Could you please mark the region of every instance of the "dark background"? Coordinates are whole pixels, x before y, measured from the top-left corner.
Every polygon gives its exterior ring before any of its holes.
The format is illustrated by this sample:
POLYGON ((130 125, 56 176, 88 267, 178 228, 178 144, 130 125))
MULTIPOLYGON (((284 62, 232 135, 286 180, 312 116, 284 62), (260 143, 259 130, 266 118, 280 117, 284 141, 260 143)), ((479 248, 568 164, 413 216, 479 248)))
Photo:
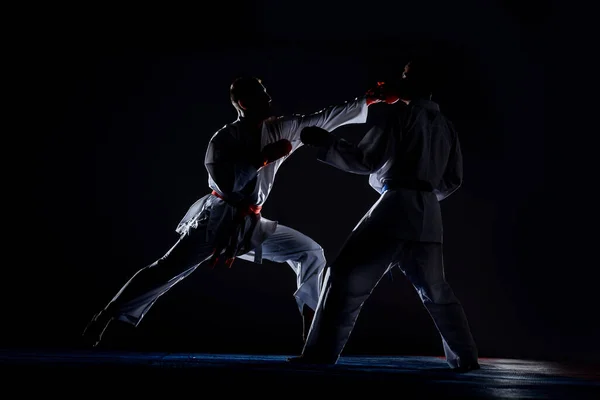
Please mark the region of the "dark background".
MULTIPOLYGON (((174 228, 192 203, 208 191, 203 159, 210 135, 237 116, 228 99, 228 84, 241 73, 260 76, 271 94, 275 114, 306 113, 360 96, 377 81, 399 72, 414 51, 435 54, 443 61, 448 78, 434 98, 457 126, 463 147, 465 179, 462 189, 443 203, 447 278, 465 307, 482 357, 598 360, 597 269, 593 248, 584 240, 595 226, 580 218, 592 204, 575 185, 564 185, 578 160, 566 154, 563 139, 571 116, 555 109, 560 58, 554 52, 561 39, 554 29, 564 6, 542 2, 493 1, 429 2, 304 2, 297 4, 267 1, 197 5, 175 10, 106 8, 36 8, 21 25, 19 40, 13 40, 15 72, 7 76, 16 89, 9 113, 20 127, 5 150, 7 218, 18 225, 9 230, 4 265, 2 347, 72 347, 91 316, 104 306, 134 272, 163 255, 177 238, 174 228)), ((267 262, 261 266, 238 260, 230 271, 201 268, 157 302, 138 329, 131 349, 293 354, 301 350, 301 320, 294 301, 295 277, 288 266, 267 262)), ((329 261, 335 257, 346 236, 377 197, 364 177, 347 174, 315 161, 313 151, 305 148, 297 152, 281 169, 263 215, 308 234, 324 247, 329 261)), ((398 270, 384 279, 365 307, 345 353, 443 355, 438 335, 418 297, 398 270)), ((339 129, 343 137, 360 138, 361 129, 339 129)))

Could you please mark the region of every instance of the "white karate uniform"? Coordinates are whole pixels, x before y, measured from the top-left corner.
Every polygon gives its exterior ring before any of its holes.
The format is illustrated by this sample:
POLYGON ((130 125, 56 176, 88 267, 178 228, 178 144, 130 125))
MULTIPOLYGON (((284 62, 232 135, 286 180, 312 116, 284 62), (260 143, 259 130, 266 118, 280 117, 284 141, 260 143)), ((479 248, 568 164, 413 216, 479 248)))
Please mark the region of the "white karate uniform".
POLYGON ((389 120, 369 131, 357 146, 339 137, 319 152, 319 160, 348 172, 369 175, 369 183, 381 196, 353 230, 336 259, 326 271, 318 306, 302 356, 333 363, 337 361, 353 329, 361 309, 381 278, 390 268, 398 266, 412 283, 430 314, 441 336, 447 361, 453 368, 477 363, 477 349, 461 304, 445 279, 442 249, 443 235, 441 210, 439 202, 457 190, 462 183, 462 155, 457 134, 436 103, 425 99, 412 102, 400 112, 392 111, 389 120))
MULTIPOLYGON (((264 146, 282 139, 288 139, 292 145, 291 154, 301 146, 300 135, 302 129, 307 126, 317 126, 330 130, 346 124, 366 122, 368 110, 365 96, 350 102, 326 108, 314 114, 271 118, 263 122, 260 127, 254 127, 242 118, 223 127, 210 140, 205 159, 209 187, 222 195, 228 202, 211 194, 205 195, 192 205, 175 230, 181 235, 177 243, 162 257, 152 264, 138 271, 124 286, 105 309, 117 319, 137 325, 159 297, 191 273, 203 262, 210 258, 217 238, 227 233, 231 226, 236 210, 235 203, 244 201, 261 206, 265 203, 272 188, 277 171, 289 155, 259 169, 253 166, 249 160, 254 160, 264 146)), ((241 234, 245 249, 243 254, 235 254, 240 258, 259 262, 262 258, 281 263, 287 262, 297 276, 297 289, 294 295, 301 312, 305 304, 312 309, 316 308, 319 291, 319 276, 326 263, 322 248, 318 243, 298 231, 262 217, 247 216, 241 234)))

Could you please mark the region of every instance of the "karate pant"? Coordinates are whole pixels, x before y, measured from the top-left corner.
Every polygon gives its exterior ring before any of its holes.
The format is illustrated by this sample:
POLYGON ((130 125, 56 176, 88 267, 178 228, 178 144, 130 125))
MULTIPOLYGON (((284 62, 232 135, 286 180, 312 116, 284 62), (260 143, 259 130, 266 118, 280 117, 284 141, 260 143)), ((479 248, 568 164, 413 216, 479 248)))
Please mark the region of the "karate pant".
MULTIPOLYGON (((190 233, 182 236, 174 246, 162 257, 150 265, 138 271, 122 288, 104 309, 114 318, 137 326, 156 301, 179 282, 188 276, 202 263, 210 258, 214 245, 206 241, 206 226, 199 224, 197 228, 190 228, 190 233)), ((314 310, 317 304, 319 292, 319 277, 325 266, 326 262, 322 247, 309 237, 284 225, 278 225, 274 233, 262 243, 262 258, 279 263, 287 262, 297 276, 297 289, 294 295, 301 313, 305 304, 314 310)), ((253 252, 237 257, 245 260, 254 261, 253 252)))
POLYGON ((323 286, 316 313, 303 350, 303 356, 333 363, 337 361, 350 336, 362 307, 384 274, 397 265, 414 286, 435 324, 441 337, 447 362, 452 368, 477 362, 477 350, 462 306, 445 279, 442 249, 442 243, 436 243, 399 240, 376 229, 365 221, 351 234, 337 258, 325 272, 323 279, 323 286))

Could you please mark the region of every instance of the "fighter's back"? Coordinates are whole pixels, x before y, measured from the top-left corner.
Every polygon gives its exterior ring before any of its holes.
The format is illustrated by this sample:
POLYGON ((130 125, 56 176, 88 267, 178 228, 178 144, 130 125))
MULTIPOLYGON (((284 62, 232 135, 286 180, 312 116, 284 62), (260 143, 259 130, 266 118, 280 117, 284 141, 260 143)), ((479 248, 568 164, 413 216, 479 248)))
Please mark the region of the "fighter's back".
POLYGON ((396 180, 414 180, 428 183, 432 190, 438 187, 443 178, 456 134, 447 118, 441 113, 438 105, 434 102, 427 100, 418 100, 410 103, 396 121, 398 129, 394 129, 395 135, 393 143, 393 150, 386 166, 386 177, 396 180))

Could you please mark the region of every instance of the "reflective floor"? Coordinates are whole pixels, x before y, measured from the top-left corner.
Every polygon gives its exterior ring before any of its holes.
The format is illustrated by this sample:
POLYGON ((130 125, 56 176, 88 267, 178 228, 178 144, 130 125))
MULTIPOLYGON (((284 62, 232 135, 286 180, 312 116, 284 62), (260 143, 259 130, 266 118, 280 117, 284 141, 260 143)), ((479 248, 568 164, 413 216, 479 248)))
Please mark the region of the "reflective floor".
POLYGON ((449 371, 443 359, 434 357, 342 357, 336 366, 300 366, 287 363, 285 355, 191 354, 89 351, 0 350, 1 383, 5 391, 11 387, 18 388, 20 398, 31 392, 42 392, 46 394, 75 395, 79 398, 94 397, 103 392, 116 394, 158 395, 168 389, 169 398, 208 397, 226 397, 244 395, 279 398, 295 397, 300 395, 321 397, 328 396, 347 398, 404 398, 553 399, 600 399, 600 367, 590 365, 573 365, 550 362, 504 359, 480 359, 481 370, 460 374, 449 371))

